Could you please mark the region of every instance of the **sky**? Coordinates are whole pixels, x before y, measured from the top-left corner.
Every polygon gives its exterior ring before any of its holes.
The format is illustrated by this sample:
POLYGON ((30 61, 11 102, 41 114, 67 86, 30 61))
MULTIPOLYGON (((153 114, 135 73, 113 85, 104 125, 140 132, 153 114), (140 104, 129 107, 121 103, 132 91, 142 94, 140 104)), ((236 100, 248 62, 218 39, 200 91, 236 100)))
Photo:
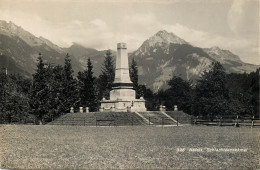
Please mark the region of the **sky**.
POLYGON ((78 43, 86 47, 93 48, 100 50, 111 49, 115 50, 117 42, 126 42, 128 47, 129 52, 137 49, 147 39, 161 30, 165 30, 173 33, 193 45, 204 48, 209 48, 215 46, 228 50, 239 56, 245 62, 255 64, 260 64, 259 33, 260 14, 259 9, 260 0, 159 0, 93 0, 0 0, 0 19, 12 22, 28 31, 36 36, 41 36, 50 40, 54 43, 62 47, 68 47, 74 43, 78 43))

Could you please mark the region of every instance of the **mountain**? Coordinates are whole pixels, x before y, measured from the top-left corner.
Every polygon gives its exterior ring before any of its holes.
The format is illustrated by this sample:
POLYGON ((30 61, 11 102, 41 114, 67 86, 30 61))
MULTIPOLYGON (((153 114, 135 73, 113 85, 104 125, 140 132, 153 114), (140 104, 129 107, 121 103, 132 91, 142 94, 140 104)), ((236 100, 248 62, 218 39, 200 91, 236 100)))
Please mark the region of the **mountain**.
MULTIPOLYGON (((94 75, 97 76, 101 73, 101 68, 104 61, 104 57, 106 52, 106 50, 99 51, 95 49, 91 48, 87 48, 79 44, 75 43, 73 45, 68 48, 64 48, 63 50, 67 53, 68 53, 74 56, 79 62, 82 68, 85 69, 87 68, 87 59, 90 58, 94 67, 93 66, 94 75)), ((112 50, 111 51, 115 61, 116 52, 112 50)))
MULTIPOLYGON (((58 64, 62 65, 64 62, 64 58, 66 54, 64 50, 43 37, 36 37, 22 28, 18 26, 11 22, 7 23, 6 21, 0 21, 0 45, 1 63, 4 58, 9 58, 8 61, 13 61, 8 64, 8 70, 12 70, 16 68, 22 69, 26 74, 23 74, 23 72, 18 72, 29 78, 31 74, 35 72, 38 54, 41 53, 43 56, 43 61, 54 64, 58 64)), ((82 70, 81 66, 77 59, 71 56, 71 62, 75 72, 82 70)))
POLYGON ((3 54, 0 54, 0 73, 3 72, 5 72, 5 68, 8 68, 8 74, 15 74, 19 73, 24 76, 26 77, 30 77, 31 75, 31 74, 25 71, 21 66, 17 65, 15 61, 11 58, 3 54))
POLYGON ((169 46, 171 43, 176 44, 188 44, 187 42, 173 34, 174 33, 168 33, 167 31, 163 30, 164 31, 160 31, 153 36, 151 37, 142 44, 134 53, 135 56, 143 56, 150 55, 153 53, 155 53, 158 47, 166 54, 169 54, 169 46), (150 51, 151 48, 153 48, 153 51, 150 51))
POLYGON ((209 56, 215 60, 220 62, 224 67, 228 73, 245 73, 243 72, 249 73, 256 70, 258 67, 259 69, 259 65, 255 65, 242 62, 239 57, 228 50, 224 50, 219 48, 220 47, 213 47, 211 48, 205 48, 203 49, 209 56))
POLYGON ((167 81, 174 75, 179 76, 186 80, 190 80, 193 81, 199 78, 203 72, 207 70, 212 62, 219 61, 224 67, 228 73, 233 72, 238 73, 251 72, 256 70, 259 66, 248 64, 242 62, 239 57, 227 50, 223 50, 217 47, 208 48, 202 49, 204 48, 195 47, 188 43, 184 40, 177 36, 164 30, 160 31, 148 39, 135 51, 130 55, 130 59, 133 58, 137 61, 138 65, 139 71, 140 82, 155 90, 167 87, 167 81))
MULTIPOLYGON (((54 44, 50 41, 42 37, 37 37, 20 27, 11 22, 1 21, 0 19, 0 56, 1 54, 0 62, 2 62, 1 67, 6 67, 10 70, 23 70, 23 72, 19 71, 19 72, 27 77, 31 77, 31 74, 35 72, 37 59, 40 52, 43 56, 43 60, 48 63, 64 65, 64 58, 68 52, 71 59, 72 66, 74 70, 74 75, 76 76, 78 72, 86 69, 87 65, 87 58, 91 59, 94 65, 94 73, 97 77, 100 73, 100 69, 103 62, 106 50, 99 51, 95 49, 91 48, 87 48, 79 44, 75 43, 68 48, 62 48, 54 44), (8 64, 3 64, 4 61, 13 61, 8 64)), ((15 71, 10 71, 10 73, 18 73, 15 71)), ((113 56, 117 55, 112 51, 113 56)))
MULTIPOLYGON (((200 48, 194 46, 172 33, 163 30, 158 32, 143 42, 143 44, 135 51, 129 53, 129 62, 133 58, 137 61, 139 72, 139 82, 146 85, 154 90, 167 87, 167 81, 174 75, 180 76, 184 79, 193 81, 199 78, 203 72, 207 70, 212 62, 219 61, 224 67, 228 73, 232 72, 237 73, 251 72, 256 70, 259 66, 242 62, 238 56, 227 50, 220 49, 219 47, 205 48, 200 48)), ((50 41, 42 37, 37 37, 20 27, 11 22, 1 21, 0 19, 0 69, 7 67, 10 73, 19 73, 29 78, 35 72, 38 54, 41 53, 45 62, 63 65, 66 53, 70 53, 72 66, 74 70, 74 75, 77 75, 77 72, 86 69, 87 58, 91 58, 93 65, 94 73, 97 77, 101 72, 102 63, 104 62, 105 50, 101 51, 91 48, 87 48, 82 45, 75 43, 68 48, 62 48, 54 44, 50 41)), ((116 52, 112 50, 112 55, 116 57, 116 52)))

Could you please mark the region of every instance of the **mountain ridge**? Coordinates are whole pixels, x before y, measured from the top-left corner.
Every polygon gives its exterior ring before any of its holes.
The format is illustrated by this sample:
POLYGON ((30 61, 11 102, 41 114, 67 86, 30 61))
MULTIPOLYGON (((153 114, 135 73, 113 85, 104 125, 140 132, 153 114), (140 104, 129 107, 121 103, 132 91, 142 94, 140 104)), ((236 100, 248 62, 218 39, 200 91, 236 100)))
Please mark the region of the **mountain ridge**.
POLYGON ((174 75, 179 76, 186 80, 190 80, 193 81, 199 78, 203 72, 209 70, 209 65, 213 62, 219 61, 225 68, 227 73, 238 73, 251 72, 256 70, 260 66, 245 63, 241 61, 239 57, 228 50, 224 50, 219 48, 220 47, 202 48, 193 46, 189 43, 173 34, 164 30, 158 32, 151 37, 144 41, 144 43, 135 51, 131 53, 130 58, 133 58, 137 61, 140 72, 140 79, 143 84, 149 82, 148 86, 153 89, 156 90, 167 87, 167 81, 174 75), (161 39, 165 40, 159 36, 163 35, 165 37, 171 37, 166 41, 162 41, 161 39), (179 41, 174 41, 171 39, 176 39, 179 41), (158 43, 154 42, 154 40, 158 40, 158 43))
MULTIPOLYGON (((197 80, 205 70, 207 70, 211 62, 218 61, 222 64, 228 73, 234 72, 235 73, 251 72, 256 70, 260 66, 244 63, 239 57, 228 50, 219 49, 219 47, 203 48, 193 46, 189 43, 172 33, 162 30, 156 33, 143 42, 143 44, 136 50, 130 53, 129 54, 129 63, 133 57, 137 62, 139 70, 139 79, 141 84, 145 84, 149 87, 155 90, 167 87, 167 82, 174 74, 188 80, 197 80)), ((0 19, 0 54, 6 56, 1 58, 11 57, 14 70, 24 70, 26 75, 34 73, 39 51, 44 55, 44 61, 55 64, 63 64, 66 53, 69 53, 74 71, 77 76, 77 72, 86 69, 87 58, 91 59, 94 66, 94 72, 97 77, 100 74, 106 50, 99 51, 93 48, 89 48, 77 43, 73 43, 69 48, 62 48, 43 37, 37 37, 20 27, 11 22, 1 21, 0 19)), ((116 51, 112 51, 115 60, 116 51)))

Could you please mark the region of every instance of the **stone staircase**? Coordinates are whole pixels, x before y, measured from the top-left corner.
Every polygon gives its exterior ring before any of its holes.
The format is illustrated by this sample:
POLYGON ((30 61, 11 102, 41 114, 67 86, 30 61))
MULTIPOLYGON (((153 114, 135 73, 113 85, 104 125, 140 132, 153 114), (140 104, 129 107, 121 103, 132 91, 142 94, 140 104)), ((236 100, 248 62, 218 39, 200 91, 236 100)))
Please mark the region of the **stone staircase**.
POLYGON ((147 111, 145 112, 104 112, 74 113, 68 113, 64 115, 49 123, 47 124, 50 125, 64 125, 87 126, 120 126, 143 125, 177 125, 177 121, 178 121, 178 125, 185 124, 189 124, 191 121, 191 116, 183 112, 179 111, 163 111, 165 112, 157 111, 147 111))
POLYGON ((90 112, 92 113, 68 113, 64 115, 61 116, 53 121, 47 124, 50 125, 73 125, 82 126, 86 125, 91 126, 96 124, 95 117, 95 112, 90 112))
POLYGON ((49 123, 47 124, 50 125, 66 125, 85 126, 121 126, 140 125, 144 125, 146 124, 143 119, 134 113, 132 112, 90 112, 88 113, 68 113, 64 115, 49 123))
POLYGON ((145 112, 137 112, 140 114, 147 120, 150 122, 150 125, 177 125, 176 121, 175 121, 171 118, 170 118, 161 112, 159 111, 147 111, 145 112))
POLYGON ((166 115, 167 114, 177 121, 177 119, 179 123, 182 124, 191 124, 192 120, 192 116, 188 114, 181 111, 165 111, 166 115))

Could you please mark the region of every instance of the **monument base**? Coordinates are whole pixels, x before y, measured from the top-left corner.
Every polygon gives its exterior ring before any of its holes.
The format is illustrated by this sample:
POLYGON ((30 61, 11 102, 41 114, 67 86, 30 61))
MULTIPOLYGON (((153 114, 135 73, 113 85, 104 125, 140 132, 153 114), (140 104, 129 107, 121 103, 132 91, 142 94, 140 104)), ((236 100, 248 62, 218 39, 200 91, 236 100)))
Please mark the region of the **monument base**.
POLYGON ((141 98, 142 99, 134 99, 130 101, 128 100, 102 100, 101 102, 101 106, 99 111, 102 112, 128 112, 143 111, 147 111, 146 107, 145 106, 145 100, 141 98))

